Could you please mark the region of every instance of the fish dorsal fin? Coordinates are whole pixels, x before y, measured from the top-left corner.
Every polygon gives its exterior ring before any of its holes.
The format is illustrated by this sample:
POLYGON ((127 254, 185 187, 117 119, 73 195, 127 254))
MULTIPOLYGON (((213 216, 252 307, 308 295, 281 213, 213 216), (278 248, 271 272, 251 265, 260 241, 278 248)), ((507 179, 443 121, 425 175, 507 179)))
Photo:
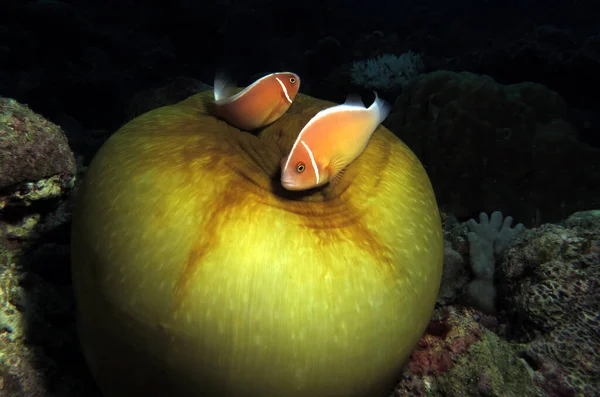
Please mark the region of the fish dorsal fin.
POLYGON ((348 94, 344 105, 355 107, 358 107, 365 108, 365 106, 361 98, 358 94, 348 94))
POLYGON ((232 96, 235 90, 235 85, 228 75, 223 72, 218 72, 215 77, 213 91, 214 89, 214 101, 222 101, 232 96))

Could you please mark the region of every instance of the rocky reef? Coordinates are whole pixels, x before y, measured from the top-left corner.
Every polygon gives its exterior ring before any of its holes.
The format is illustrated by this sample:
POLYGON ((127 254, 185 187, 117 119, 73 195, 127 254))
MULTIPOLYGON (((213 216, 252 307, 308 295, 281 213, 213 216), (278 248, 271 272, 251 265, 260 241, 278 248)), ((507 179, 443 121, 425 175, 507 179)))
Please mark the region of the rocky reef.
POLYGON ((442 209, 462 219, 474 217, 481 211, 490 213, 497 210, 510 215, 527 226, 559 221, 579 210, 600 207, 600 150, 579 140, 577 131, 568 120, 568 105, 559 95, 542 85, 530 82, 503 86, 490 77, 464 72, 439 71, 426 74, 412 83, 397 99, 391 114, 384 123, 412 148, 426 166, 442 209))
MULTIPOLYGON (((436 396, 454 395, 485 396, 566 396, 593 395, 600 392, 593 382, 599 377, 598 351, 600 344, 598 333, 600 241, 600 218, 597 211, 584 211, 563 217, 557 211, 555 223, 530 223, 526 231, 515 237, 496 260, 495 277, 497 312, 490 314, 469 307, 464 294, 466 286, 474 277, 471 267, 467 223, 443 213, 445 233, 444 279, 433 318, 404 371, 398 374, 399 382, 393 395, 436 396)), ((0 199, 0 392, 12 397, 50 396, 54 397, 99 396, 82 357, 75 330, 74 306, 69 267, 69 230, 73 196, 78 180, 85 170, 65 144, 66 139, 60 128, 16 101, 2 98, 1 103, 0 138, 3 169, 0 199)), ((454 75, 437 75, 443 87, 452 87, 454 75)), ((467 81, 477 81, 490 88, 489 80, 472 76, 467 81)), ((456 109, 455 105, 448 104, 430 110, 456 109)), ((419 150, 422 136, 414 139, 415 150, 419 150)), ((421 114, 426 120, 434 114, 421 109, 421 114)), ((434 123, 439 133, 446 131, 434 123)), ((541 88, 529 87, 534 93, 541 88)), ((471 212, 460 210, 463 215, 471 212)))
POLYGON ((600 391, 595 381, 600 375, 598 321, 600 309, 600 212, 591 210, 575 213, 562 222, 529 229, 514 237, 498 261, 495 272, 498 310, 492 315, 464 306, 469 269, 469 246, 466 241, 467 225, 447 218, 446 235, 445 272, 438 306, 426 333, 415 351, 399 385, 396 395, 439 396, 464 394, 471 396, 549 396, 554 397, 595 395, 600 391))
POLYGON ((75 156, 69 147, 62 129, 25 106, 11 99, 0 98, 0 395, 14 397, 53 396, 94 396, 95 389, 83 362, 74 329, 74 313, 69 266, 69 234, 71 206, 70 197, 77 182, 77 172, 75 156))

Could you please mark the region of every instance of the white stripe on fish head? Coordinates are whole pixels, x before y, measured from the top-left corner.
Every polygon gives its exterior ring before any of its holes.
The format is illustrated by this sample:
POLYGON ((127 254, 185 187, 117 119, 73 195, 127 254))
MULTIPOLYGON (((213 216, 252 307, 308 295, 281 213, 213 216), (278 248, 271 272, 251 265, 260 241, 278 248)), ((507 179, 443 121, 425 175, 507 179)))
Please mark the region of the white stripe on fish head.
POLYGON ((296 148, 298 144, 301 140, 301 137, 303 133, 306 128, 306 125, 301 131, 298 136, 291 149, 287 157, 287 159, 284 167, 283 172, 287 171, 288 167, 296 148))
POLYGON ((292 101, 290 97, 289 96, 288 91, 286 87, 281 80, 277 77, 275 77, 278 82, 281 86, 286 98, 291 105, 292 101))
POLYGON ((310 158, 311 163, 315 171, 316 180, 316 184, 318 185, 320 181, 320 176, 317 164, 314 155, 312 151, 307 144, 303 141, 301 141, 302 145, 304 146, 308 153, 310 158))

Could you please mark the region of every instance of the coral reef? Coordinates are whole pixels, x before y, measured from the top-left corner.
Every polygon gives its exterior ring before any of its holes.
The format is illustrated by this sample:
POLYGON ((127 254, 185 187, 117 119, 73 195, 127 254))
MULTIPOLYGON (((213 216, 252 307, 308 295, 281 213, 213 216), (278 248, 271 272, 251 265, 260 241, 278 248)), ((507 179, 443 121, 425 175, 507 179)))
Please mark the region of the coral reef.
POLYGON ((383 124, 399 135, 426 165, 442 209, 462 219, 473 217, 481 211, 489 213, 496 210, 509 214, 527 226, 558 221, 579 210, 600 207, 600 151, 578 140, 576 132, 569 124, 567 106, 558 94, 538 84, 530 83, 503 85, 496 83, 492 78, 473 74, 441 71, 423 75, 407 87, 394 106, 392 113, 383 124))
POLYGON ((597 316, 600 312, 600 217, 597 210, 572 215, 561 225, 547 225, 525 232, 508 251, 500 264, 500 274, 504 283, 500 286, 504 300, 503 304, 510 321, 507 325, 506 333, 509 337, 526 343, 524 353, 536 372, 537 380, 550 396, 573 395, 593 395, 599 391, 597 381, 600 377, 600 320, 597 316))
MULTIPOLYGON (((531 229, 512 241, 496 263, 495 280, 497 284, 498 306, 494 316, 463 306, 461 298, 470 279, 468 226, 453 215, 444 216, 444 268, 437 308, 429 325, 405 369, 397 374, 401 377, 393 396, 415 396, 440 397, 450 395, 514 397, 565 397, 600 394, 594 380, 598 378, 598 303, 600 211, 577 212, 558 224, 545 224, 531 229)), ((71 204, 68 198, 75 182, 74 159, 71 151, 62 151, 59 159, 48 154, 45 147, 29 141, 31 158, 51 163, 35 169, 48 171, 15 178, 1 190, 0 225, 0 395, 19 397, 95 397, 99 395, 82 358, 74 328, 74 310, 69 268, 69 228, 71 204), (35 156, 36 149, 47 154, 35 156)), ((2 123, 3 136, 8 138, 8 133, 44 140, 48 146, 60 151, 65 139, 58 128, 15 101, 8 103, 33 131, 30 136, 25 128, 16 129, 9 123, 2 123), (55 135, 56 146, 44 134, 45 129, 55 135)), ((174 89, 160 90, 165 96, 176 95, 173 99, 144 94, 140 106, 156 107, 150 102, 157 97, 160 103, 173 103, 178 94, 177 83, 174 89)), ((5 110, 1 120, 12 120, 12 113, 5 110)), ((22 161, 18 156, 10 156, 11 161, 22 161)))
POLYGON ((473 309, 461 308, 454 306, 447 306, 436 309, 429 327, 412 356, 392 397, 414 396, 418 397, 455 396, 540 397, 544 395, 541 389, 536 385, 527 362, 518 356, 520 345, 509 343, 495 334, 498 324, 494 317, 483 316, 473 309))
MULTIPOLYGON (((600 391, 596 380, 600 375, 598 323, 600 308, 600 210, 577 212, 559 224, 546 224, 509 237, 502 246, 503 255, 496 256, 495 281, 498 294, 496 314, 490 315, 460 305, 470 301, 461 299, 461 284, 466 292, 465 272, 470 247, 465 241, 469 231, 468 222, 459 223, 452 215, 445 218, 445 252, 444 275, 440 291, 446 291, 446 296, 438 298, 438 305, 431 323, 413 355, 397 389, 397 395, 434 396, 453 395, 486 396, 539 396, 562 397, 597 395, 600 391)), ((496 215, 495 225, 501 225, 501 219, 496 215)))

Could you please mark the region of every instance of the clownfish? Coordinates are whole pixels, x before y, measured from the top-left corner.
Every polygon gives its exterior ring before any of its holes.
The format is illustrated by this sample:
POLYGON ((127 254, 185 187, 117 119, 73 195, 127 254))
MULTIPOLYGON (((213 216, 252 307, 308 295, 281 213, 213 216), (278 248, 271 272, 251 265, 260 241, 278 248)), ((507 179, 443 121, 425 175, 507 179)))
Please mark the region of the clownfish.
POLYGON ((288 72, 270 74, 259 79, 237 94, 233 94, 235 86, 222 75, 216 75, 214 83, 214 111, 216 115, 235 127, 245 130, 253 130, 267 125, 277 120, 289 109, 299 89, 300 79, 296 74, 288 72))
POLYGON ((376 128, 390 113, 391 107, 374 92, 375 100, 368 109, 357 95, 352 94, 347 97, 345 103, 325 109, 316 114, 303 128, 299 134, 289 154, 281 160, 281 185, 288 190, 304 190, 321 186, 335 178, 347 166, 363 152, 376 128))

